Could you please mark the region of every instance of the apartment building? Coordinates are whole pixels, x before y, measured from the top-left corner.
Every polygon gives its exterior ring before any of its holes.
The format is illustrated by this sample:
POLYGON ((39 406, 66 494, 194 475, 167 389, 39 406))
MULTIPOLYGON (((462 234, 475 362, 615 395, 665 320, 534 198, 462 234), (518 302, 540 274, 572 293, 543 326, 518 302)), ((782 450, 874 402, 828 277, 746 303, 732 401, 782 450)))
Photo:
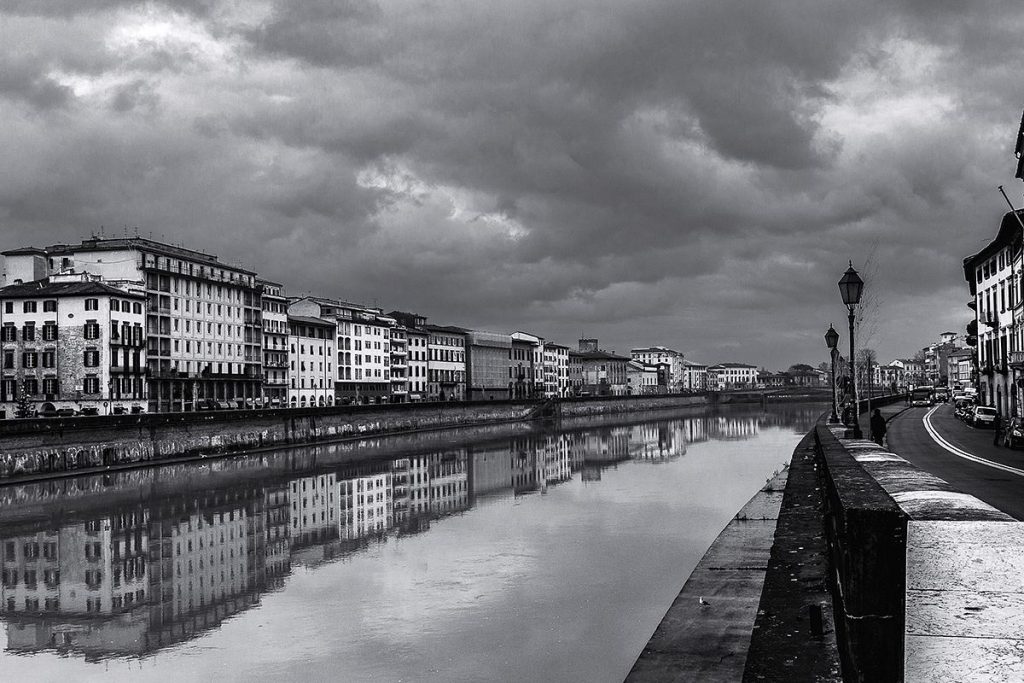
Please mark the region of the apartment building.
POLYGON ((679 392, 684 390, 685 379, 684 353, 661 346, 650 346, 652 347, 635 348, 631 350, 631 359, 650 366, 666 365, 668 369, 666 380, 668 392, 679 392))
POLYGON ((981 251, 964 259, 964 275, 969 287, 971 298, 967 305, 975 312, 972 328, 976 335, 979 401, 985 405, 994 406, 1005 416, 1021 415, 1020 403, 1022 399, 1019 379, 1024 371, 1024 360, 1021 318, 1021 278, 1022 272, 1019 218, 1024 212, 1008 212, 1003 217, 996 235, 981 251))
POLYGON ((2 353, 0 372, 0 416, 15 417, 19 399, 33 412, 53 415, 58 409, 87 414, 116 414, 144 411, 147 403, 145 333, 146 297, 143 293, 115 287, 87 274, 67 273, 0 288, 0 349, 2 353))
POLYGON ((408 337, 407 330, 393 318, 386 318, 390 325, 390 346, 391 360, 390 371, 391 391, 390 402, 400 403, 409 402, 409 364, 408 337))
POLYGON ((726 362, 707 367, 708 386, 710 390, 720 391, 729 389, 750 388, 757 386, 758 380, 758 370, 757 366, 741 363, 726 362))
POLYGON ((551 342, 544 342, 543 351, 543 370, 544 394, 545 398, 558 397, 564 397, 569 395, 569 347, 551 342))
POLYGON ((543 352, 544 342, 542 338, 525 332, 518 331, 511 334, 512 342, 512 354, 513 398, 521 399, 526 398, 538 398, 544 395, 544 365, 543 352))
POLYGON ((681 391, 706 391, 708 387, 707 365, 683 359, 682 368, 682 379, 680 385, 681 391))
POLYGON ((339 403, 377 403, 390 400, 391 392, 391 329, 395 323, 394 319, 384 316, 380 309, 323 297, 304 297, 290 300, 288 313, 334 321, 336 325, 336 344, 337 348, 335 390, 335 400, 339 403))
POLYGON ((262 325, 264 382, 263 391, 264 405, 268 407, 283 407, 288 405, 289 373, 289 339, 288 304, 281 284, 263 280, 257 280, 258 285, 262 287, 262 325))
POLYGON ((202 399, 213 399, 253 406, 263 391, 262 306, 260 288, 252 271, 223 263, 214 255, 145 238, 136 237, 119 239, 92 238, 75 245, 54 245, 40 249, 32 247, 2 252, 6 261, 7 283, 30 282, 61 273, 86 273, 99 276, 111 286, 142 289, 147 295, 146 325, 149 410, 154 411, 194 410, 202 399))
POLYGON ((583 376, 582 395, 598 395, 602 396, 611 395, 619 396, 628 394, 627 371, 628 358, 604 351, 586 351, 572 352, 579 360, 582 365, 583 376))
POLYGON ((635 360, 629 360, 626 365, 626 372, 627 394, 634 395, 643 395, 664 393, 664 387, 659 385, 659 373, 663 376, 668 373, 668 365, 651 365, 635 360))
POLYGON ((427 324, 424 329, 429 333, 428 346, 428 374, 427 391, 429 400, 452 401, 466 400, 466 347, 467 331, 460 327, 431 325, 427 324))
POLYGON ((335 404, 335 378, 334 355, 336 326, 334 322, 317 318, 288 315, 289 333, 289 369, 288 407, 321 407, 335 404))
POLYGON ((404 330, 406 352, 406 386, 408 393, 408 401, 415 402, 425 400, 428 394, 428 363, 430 335, 425 328, 427 324, 427 318, 418 314, 400 311, 391 311, 386 315, 404 330))

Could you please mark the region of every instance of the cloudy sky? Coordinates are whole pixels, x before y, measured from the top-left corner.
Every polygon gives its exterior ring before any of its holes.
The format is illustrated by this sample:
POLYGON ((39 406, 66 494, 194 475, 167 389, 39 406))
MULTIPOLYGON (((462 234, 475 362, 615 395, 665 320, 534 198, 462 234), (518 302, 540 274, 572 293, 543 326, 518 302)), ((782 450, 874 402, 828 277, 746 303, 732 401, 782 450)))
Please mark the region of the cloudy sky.
POLYGON ((608 350, 663 343, 701 362, 744 361, 773 369, 827 359, 821 336, 831 321, 845 334, 845 314, 835 285, 851 258, 870 283, 869 338, 882 360, 911 355, 946 330, 962 331, 969 314, 961 261, 991 239, 1006 205, 995 187, 1004 183, 1012 199, 1023 204, 1012 151, 1024 100, 1024 7, 1016 0, 964 3, 951 0, 675 0, 636 2, 593 0, 389 0, 192 0, 140 3, 111 0, 5 0, 0 6, 0 247, 36 246, 128 231, 209 251, 286 284, 290 294, 312 292, 423 313, 434 322, 500 330, 524 329, 564 343, 595 335, 608 350))

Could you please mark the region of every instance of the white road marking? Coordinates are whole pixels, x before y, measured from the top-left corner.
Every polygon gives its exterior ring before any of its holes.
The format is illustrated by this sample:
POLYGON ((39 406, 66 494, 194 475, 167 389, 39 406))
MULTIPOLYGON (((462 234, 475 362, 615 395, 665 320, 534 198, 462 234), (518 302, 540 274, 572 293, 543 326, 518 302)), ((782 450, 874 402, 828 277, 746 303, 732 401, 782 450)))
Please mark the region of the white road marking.
POLYGON ((923 419, 923 423, 926 430, 935 442, 940 446, 955 456, 983 465, 1024 477, 1024 470, 999 463, 974 455, 956 447, 940 436, 931 423, 931 416, 940 406, 935 406, 924 415, 923 419))

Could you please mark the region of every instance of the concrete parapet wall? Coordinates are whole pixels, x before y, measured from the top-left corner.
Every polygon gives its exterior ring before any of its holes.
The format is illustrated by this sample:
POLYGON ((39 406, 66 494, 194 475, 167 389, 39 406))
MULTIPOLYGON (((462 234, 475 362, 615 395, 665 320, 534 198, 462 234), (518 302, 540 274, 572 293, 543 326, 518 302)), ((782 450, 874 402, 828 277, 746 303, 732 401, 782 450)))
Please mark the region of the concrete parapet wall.
MULTIPOLYGON (((181 413, 0 421, 0 480, 51 473, 70 473, 90 469, 164 462, 190 457, 238 453, 261 448, 287 446, 363 436, 524 420, 533 418, 542 401, 480 401, 466 402, 337 406, 329 408, 181 413)), ((635 397, 600 397, 559 401, 559 412, 569 418, 666 409, 703 404, 704 396, 667 395, 635 397)))
POLYGON ((906 516, 896 503, 832 433, 828 428, 820 426, 815 429, 824 488, 825 523, 833 575, 836 624, 846 680, 880 681, 893 680, 892 673, 900 670, 902 658, 903 604, 905 580, 905 550, 906 516))
MULTIPOLYGON (((965 667, 957 632, 946 639, 934 636, 935 624, 944 620, 934 607, 940 584, 972 584, 966 574, 997 571, 1008 561, 1024 570, 1024 543, 1004 547, 1002 564, 997 553, 986 553, 970 534, 1013 536, 1024 542, 1024 528, 1007 515, 926 472, 870 441, 840 438, 844 428, 819 425, 815 430, 826 504, 826 520, 835 585, 836 621, 846 680, 879 681, 922 680, 975 680, 976 671, 965 667), (935 664, 942 647, 950 648, 943 667, 935 664)), ((1024 608, 1024 571, 1005 574, 1010 581, 1001 583, 1004 601, 1024 608)), ((978 614, 987 607, 961 605, 962 611, 977 622, 986 620, 978 614)), ((1023 641, 1006 638, 994 649, 1020 647, 1023 641)), ((962 589, 945 597, 963 601, 962 589)), ((962 616, 947 615, 949 622, 962 624, 962 616)), ((994 644, 990 641, 977 644, 979 653, 994 644)))

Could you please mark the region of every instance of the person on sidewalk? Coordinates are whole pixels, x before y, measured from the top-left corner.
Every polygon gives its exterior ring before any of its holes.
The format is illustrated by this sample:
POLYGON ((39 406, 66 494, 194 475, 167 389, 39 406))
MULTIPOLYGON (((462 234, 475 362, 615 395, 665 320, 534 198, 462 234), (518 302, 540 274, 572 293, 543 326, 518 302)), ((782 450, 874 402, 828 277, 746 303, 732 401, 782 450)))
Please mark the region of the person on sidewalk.
POLYGON ((993 445, 999 446, 1002 433, 1003 435, 1004 428, 1001 413, 997 412, 993 424, 994 437, 993 438, 993 445))
POLYGON ((878 445, 882 446, 886 432, 886 419, 880 414, 880 409, 875 408, 870 419, 870 426, 872 438, 878 445))

